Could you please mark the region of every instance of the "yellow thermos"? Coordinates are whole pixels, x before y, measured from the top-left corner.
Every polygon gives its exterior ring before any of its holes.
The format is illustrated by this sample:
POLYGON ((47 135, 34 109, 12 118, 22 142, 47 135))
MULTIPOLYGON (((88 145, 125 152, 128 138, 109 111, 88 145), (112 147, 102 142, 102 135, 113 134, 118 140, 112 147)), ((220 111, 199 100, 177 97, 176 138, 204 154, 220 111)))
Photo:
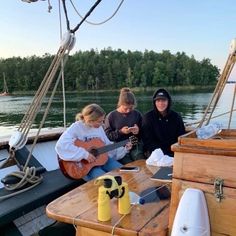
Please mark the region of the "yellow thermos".
POLYGON ((100 186, 98 192, 98 220, 101 221, 109 221, 111 218, 110 199, 110 198, 108 194, 107 193, 107 188, 103 187, 105 186, 100 186))
POLYGON ((118 203, 118 212, 121 214, 129 214, 131 210, 130 200, 129 193, 128 184, 125 182, 123 182, 121 186, 124 190, 124 194, 123 196, 119 198, 118 203))
POLYGON ((110 200, 114 197, 118 199, 118 212, 121 214, 129 214, 131 209, 130 204, 129 192, 128 185, 126 182, 122 183, 122 180, 120 176, 118 176, 104 175, 99 177, 95 180, 95 184, 100 186, 98 189, 98 220, 101 221, 109 221, 111 218, 111 211, 110 200))

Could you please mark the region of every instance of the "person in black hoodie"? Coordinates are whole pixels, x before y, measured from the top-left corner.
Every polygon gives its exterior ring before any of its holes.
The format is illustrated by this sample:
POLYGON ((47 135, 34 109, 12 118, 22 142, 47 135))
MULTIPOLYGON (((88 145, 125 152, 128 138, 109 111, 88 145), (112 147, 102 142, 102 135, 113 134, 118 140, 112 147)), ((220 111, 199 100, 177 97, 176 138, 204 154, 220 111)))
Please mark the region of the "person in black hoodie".
POLYGON ((141 132, 143 144, 144 144, 144 149, 148 157, 151 153, 153 151, 158 148, 162 148, 161 149, 165 155, 173 156, 175 154, 171 150, 171 145, 177 142, 178 136, 185 134, 185 127, 181 116, 175 111, 171 110, 171 106, 172 100, 170 94, 164 89, 159 89, 154 92, 153 98, 153 109, 145 114, 144 113, 141 132))

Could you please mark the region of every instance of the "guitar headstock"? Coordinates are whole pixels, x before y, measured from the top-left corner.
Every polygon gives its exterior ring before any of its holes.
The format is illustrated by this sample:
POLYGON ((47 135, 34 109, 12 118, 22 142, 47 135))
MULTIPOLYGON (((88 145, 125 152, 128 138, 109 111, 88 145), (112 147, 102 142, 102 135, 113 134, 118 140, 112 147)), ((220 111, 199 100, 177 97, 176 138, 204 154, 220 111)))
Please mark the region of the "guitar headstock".
POLYGON ((133 135, 129 137, 129 141, 130 141, 132 145, 137 145, 138 143, 138 138, 135 136, 133 135))

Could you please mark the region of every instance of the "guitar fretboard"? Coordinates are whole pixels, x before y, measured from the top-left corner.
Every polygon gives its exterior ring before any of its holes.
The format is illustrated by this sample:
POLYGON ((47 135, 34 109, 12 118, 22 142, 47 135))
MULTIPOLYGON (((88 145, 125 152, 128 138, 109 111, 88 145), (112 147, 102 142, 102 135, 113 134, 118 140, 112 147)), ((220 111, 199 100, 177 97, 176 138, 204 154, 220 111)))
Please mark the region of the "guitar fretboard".
POLYGON ((128 138, 127 140, 125 140, 115 143, 104 146, 96 149, 96 154, 99 155, 110 151, 125 145, 129 140, 128 138))

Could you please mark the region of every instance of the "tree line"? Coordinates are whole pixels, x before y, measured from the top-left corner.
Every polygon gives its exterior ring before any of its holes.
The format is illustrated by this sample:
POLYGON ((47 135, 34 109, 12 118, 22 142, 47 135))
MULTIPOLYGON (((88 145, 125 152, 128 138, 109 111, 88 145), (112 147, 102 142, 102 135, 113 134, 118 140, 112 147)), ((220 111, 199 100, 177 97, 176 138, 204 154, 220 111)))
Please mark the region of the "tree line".
MULTIPOLYGON (((211 64, 210 59, 205 58, 199 62, 193 56, 189 57, 184 52, 173 54, 169 51, 165 50, 160 53, 147 50, 143 52, 137 51, 129 51, 125 52, 121 49, 115 50, 108 48, 100 51, 92 49, 89 51, 79 51, 70 56, 64 69, 65 73, 65 87, 67 91, 109 89, 118 89, 125 86, 133 87, 143 87, 141 88, 164 86, 187 86, 191 85, 202 86, 212 85, 216 84, 219 74, 219 69, 215 66, 211 64)), ((37 90, 45 74, 49 67, 54 56, 46 53, 43 57, 36 56, 26 57, 15 57, 4 59, 0 58, 0 76, 5 73, 9 92, 37 90)), ((0 91, 3 87, 3 78, 0 82, 0 91)))

